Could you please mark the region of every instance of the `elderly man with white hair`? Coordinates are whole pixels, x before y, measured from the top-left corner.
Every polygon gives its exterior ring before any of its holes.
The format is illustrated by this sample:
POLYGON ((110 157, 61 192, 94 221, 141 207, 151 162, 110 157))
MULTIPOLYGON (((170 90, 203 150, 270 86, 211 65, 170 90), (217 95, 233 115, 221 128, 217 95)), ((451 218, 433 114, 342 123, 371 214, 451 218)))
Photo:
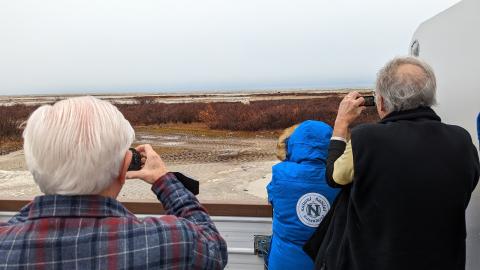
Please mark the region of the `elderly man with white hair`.
POLYGON ((327 161, 327 182, 333 187, 343 188, 332 210, 304 248, 316 261, 316 269, 415 270, 435 269, 456 270, 465 268, 465 244, 466 234, 465 211, 473 191, 478 182, 480 169, 477 151, 468 132, 461 127, 444 124, 430 107, 435 104, 436 81, 434 73, 429 65, 417 58, 407 57, 393 59, 379 72, 375 91, 377 111, 381 119, 378 123, 360 125, 349 131, 350 124, 364 111, 364 98, 356 92, 349 93, 342 101, 339 107, 327 161))
POLYGON ((21 269, 25 268, 46 269, 221 269, 227 264, 227 252, 226 245, 207 213, 197 200, 166 167, 159 155, 148 144, 136 147, 145 159, 140 171, 127 171, 132 159, 132 152, 128 150, 136 135, 130 124, 113 104, 91 97, 79 97, 61 101, 52 106, 48 105, 39 108, 29 117, 24 133, 24 148, 27 165, 35 181, 45 195, 36 197, 7 223, 0 223, 0 269, 21 269), (152 190, 163 205, 167 215, 159 217, 138 218, 127 210, 116 198, 124 185, 126 178, 139 178, 152 185, 152 190))

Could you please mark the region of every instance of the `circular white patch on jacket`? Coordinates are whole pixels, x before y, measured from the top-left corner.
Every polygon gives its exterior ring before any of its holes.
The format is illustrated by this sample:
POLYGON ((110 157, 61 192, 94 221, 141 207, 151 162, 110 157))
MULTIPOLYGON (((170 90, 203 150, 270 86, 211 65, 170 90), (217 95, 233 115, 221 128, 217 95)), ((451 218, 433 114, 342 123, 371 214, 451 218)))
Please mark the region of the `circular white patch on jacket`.
POLYGON ((317 227, 330 209, 330 205, 326 197, 320 194, 316 193, 307 193, 300 198, 297 203, 296 207, 297 215, 300 221, 305 225, 311 227, 317 227))

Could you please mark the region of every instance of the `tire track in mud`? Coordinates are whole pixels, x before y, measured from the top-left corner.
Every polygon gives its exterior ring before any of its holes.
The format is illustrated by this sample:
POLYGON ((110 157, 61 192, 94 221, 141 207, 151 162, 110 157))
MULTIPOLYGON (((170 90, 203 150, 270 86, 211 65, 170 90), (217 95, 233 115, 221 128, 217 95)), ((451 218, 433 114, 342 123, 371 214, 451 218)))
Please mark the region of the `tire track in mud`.
POLYGON ((216 162, 249 162, 256 161, 271 160, 275 158, 275 155, 271 153, 253 152, 233 152, 211 151, 209 152, 197 152, 175 153, 166 153, 161 155, 163 159, 167 162, 182 163, 190 162, 194 163, 201 162, 205 163, 216 162))
POLYGON ((223 162, 246 162, 270 160, 275 159, 275 150, 276 140, 272 138, 250 138, 226 137, 211 138, 186 134, 175 133, 169 134, 155 135, 148 133, 138 133, 136 143, 140 144, 149 143, 154 147, 163 148, 168 148, 168 151, 159 153, 166 162, 175 163, 200 163, 223 162))

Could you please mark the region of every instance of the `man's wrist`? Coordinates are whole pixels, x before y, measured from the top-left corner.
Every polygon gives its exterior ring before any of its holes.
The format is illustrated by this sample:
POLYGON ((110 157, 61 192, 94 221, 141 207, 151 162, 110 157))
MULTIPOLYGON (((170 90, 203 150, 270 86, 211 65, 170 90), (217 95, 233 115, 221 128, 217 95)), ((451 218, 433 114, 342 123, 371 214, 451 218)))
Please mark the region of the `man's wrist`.
POLYGON ((168 171, 163 171, 161 172, 156 172, 151 174, 145 181, 153 185, 154 183, 163 178, 168 174, 168 171))
POLYGON ((169 172, 160 177, 154 182, 152 184, 151 189, 154 193, 158 195, 167 188, 178 181, 175 176, 174 174, 169 172))
POLYGON ((157 185, 161 183, 167 178, 171 177, 172 176, 175 177, 172 173, 168 172, 166 172, 155 180, 154 180, 151 182, 152 186, 155 185, 157 185), (170 177, 169 175, 170 173, 171 175, 170 177))
POLYGON ((333 136, 332 135, 331 140, 339 141, 343 141, 341 142, 347 143, 347 138, 338 136, 333 136))
POLYGON ((331 136, 338 137, 347 138, 348 134, 349 123, 345 122, 347 121, 337 120, 334 125, 333 135, 331 136))
POLYGON ((158 199, 162 204, 165 210, 167 215, 175 215, 180 216, 186 213, 181 213, 180 208, 189 203, 198 202, 194 195, 186 189, 184 185, 178 180, 174 173, 168 173, 161 177, 152 185, 151 189, 158 199))

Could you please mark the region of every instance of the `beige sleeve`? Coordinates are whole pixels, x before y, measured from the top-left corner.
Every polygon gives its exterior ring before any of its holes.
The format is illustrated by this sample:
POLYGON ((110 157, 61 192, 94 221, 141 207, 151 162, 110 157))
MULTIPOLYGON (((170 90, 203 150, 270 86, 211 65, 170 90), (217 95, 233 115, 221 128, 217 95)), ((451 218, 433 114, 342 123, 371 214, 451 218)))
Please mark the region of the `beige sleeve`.
POLYGON ((348 184, 352 182, 354 173, 353 160, 351 141, 348 141, 344 152, 342 156, 341 156, 335 161, 334 166, 333 175, 333 179, 336 183, 340 185, 344 185, 348 184))

